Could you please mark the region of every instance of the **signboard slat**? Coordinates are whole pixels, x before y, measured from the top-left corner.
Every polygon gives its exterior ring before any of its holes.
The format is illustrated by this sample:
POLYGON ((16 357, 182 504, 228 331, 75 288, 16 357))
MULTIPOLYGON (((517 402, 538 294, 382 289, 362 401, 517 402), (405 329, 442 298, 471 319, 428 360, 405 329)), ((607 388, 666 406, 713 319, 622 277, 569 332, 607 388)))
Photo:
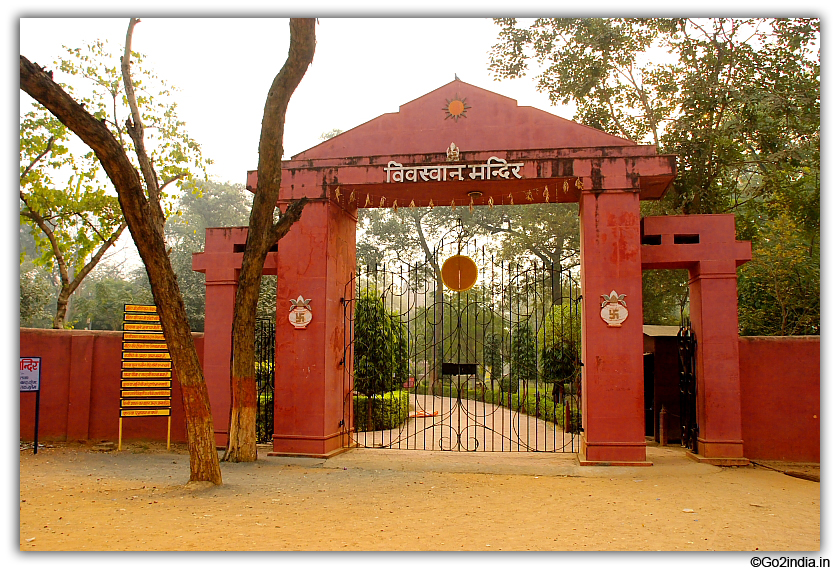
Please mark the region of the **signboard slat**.
POLYGON ((166 417, 171 416, 171 411, 169 408, 157 409, 120 409, 120 417, 140 417, 161 416, 166 417))
POLYGON ((160 324, 142 323, 124 323, 124 330, 129 331, 162 331, 162 327, 160 324))
POLYGON ((160 397, 171 398, 171 389, 134 389, 137 387, 129 387, 133 389, 125 389, 121 390, 121 398, 149 398, 160 397))
POLYGON ((160 388, 171 389, 171 380, 122 380, 121 385, 122 389, 138 388, 142 389, 153 388, 160 388))

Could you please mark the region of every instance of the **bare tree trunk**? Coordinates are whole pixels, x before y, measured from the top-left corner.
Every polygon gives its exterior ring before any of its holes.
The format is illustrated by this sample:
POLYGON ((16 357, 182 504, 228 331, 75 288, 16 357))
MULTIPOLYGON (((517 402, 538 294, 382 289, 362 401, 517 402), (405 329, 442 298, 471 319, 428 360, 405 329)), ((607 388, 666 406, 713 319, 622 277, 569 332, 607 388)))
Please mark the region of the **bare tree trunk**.
POLYGON ((66 321, 66 315, 69 302, 69 298, 72 292, 70 289, 69 284, 62 283, 57 300, 56 309, 56 313, 54 317, 52 328, 55 329, 63 329, 66 321))
POLYGON ((279 195, 282 169, 283 137, 286 112, 292 94, 302 79, 314 56, 315 44, 315 19, 294 19, 290 19, 290 47, 286 62, 274 80, 268 94, 265 106, 259 148, 258 179, 249 224, 249 228, 235 301, 231 374, 231 404, 228 447, 222 460, 236 462, 256 460, 256 418, 257 402, 255 372, 255 323, 261 276, 268 250, 284 236, 299 218, 306 202, 305 198, 292 203, 274 224, 273 218, 279 195))
POLYGON ((434 303, 434 307, 436 312, 433 333, 433 339, 435 354, 434 358, 435 364, 431 370, 430 383, 433 387, 437 382, 442 380, 442 370, 444 355, 444 345, 443 341, 444 331, 444 287, 440 265, 428 243, 421 223, 422 215, 414 211, 412 216, 421 247, 433 270, 436 285, 434 303))
POLYGON ((159 311, 163 330, 182 390, 190 455, 190 481, 208 481, 218 484, 222 482, 207 389, 192 338, 183 301, 166 251, 161 220, 162 214, 159 202, 147 199, 140 177, 120 144, 104 124, 90 114, 49 77, 43 69, 20 55, 20 88, 44 106, 78 136, 94 151, 117 192, 120 204, 131 234, 148 273, 154 299, 159 311))

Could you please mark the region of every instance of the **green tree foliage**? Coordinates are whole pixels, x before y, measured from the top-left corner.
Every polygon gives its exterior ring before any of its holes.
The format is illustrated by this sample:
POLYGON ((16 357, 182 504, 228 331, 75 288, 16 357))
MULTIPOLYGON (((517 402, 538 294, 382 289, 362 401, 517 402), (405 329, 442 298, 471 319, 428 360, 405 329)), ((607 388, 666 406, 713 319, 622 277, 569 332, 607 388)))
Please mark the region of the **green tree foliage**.
POLYGON ((548 93, 551 103, 575 103, 577 110, 575 120, 598 129, 636 141, 647 140, 657 143, 662 123, 674 109, 674 89, 667 64, 657 65, 648 63, 640 56, 659 45, 660 38, 674 33, 677 22, 673 20, 637 18, 621 19, 591 18, 539 18, 526 27, 513 18, 496 19, 500 28, 498 42, 491 50, 490 67, 496 78, 525 77, 532 59, 541 68, 537 76, 537 90, 548 93))
POLYGON ((408 379, 409 366, 408 361, 408 334, 398 317, 388 312, 381 296, 374 290, 367 290, 362 293, 356 302, 354 317, 355 342, 354 347, 354 390, 368 397, 397 389, 408 379))
POLYGON ((538 259, 548 266, 573 266, 578 264, 579 242, 579 227, 576 204, 537 204, 522 206, 476 206, 472 211, 467 207, 430 207, 402 208, 398 210, 372 209, 360 210, 360 233, 356 257, 361 266, 382 264, 387 258, 407 262, 426 259, 433 254, 439 240, 460 221, 464 229, 464 235, 489 239, 488 245, 498 259, 512 260, 538 259))
POLYGON ((544 315, 542 325, 537 333, 539 346, 552 346, 560 344, 568 344, 580 346, 582 326, 580 305, 576 302, 565 299, 562 304, 556 304, 547 309, 544 315))
POLYGON ((482 207, 475 208, 472 213, 465 216, 465 224, 469 225, 473 233, 493 238, 499 258, 511 261, 520 261, 537 258, 547 267, 572 267, 579 264, 579 222, 576 204, 551 203, 529 205, 482 207))
MULTIPOLYGON (((178 118, 174 94, 178 91, 146 67, 144 54, 132 51, 133 83, 138 110, 143 120, 146 137, 143 143, 150 162, 157 168, 161 197, 167 210, 167 214, 171 213, 172 201, 167 199, 166 187, 173 182, 179 183, 197 175, 206 176, 206 167, 213 162, 203 158, 199 144, 187 135, 184 122, 178 118)), ((110 52, 107 42, 96 41, 82 48, 67 48, 67 54, 54 63, 71 84, 63 85, 69 94, 79 93, 77 98, 87 111, 106 124, 129 152, 135 144, 125 124, 131 114, 121 71, 121 54, 115 55, 110 52)), ((128 152, 139 171, 143 169, 134 153, 128 152)))
POLYGON ((546 383, 554 384, 554 392, 560 401, 559 395, 565 393, 573 393, 576 389, 579 382, 580 368, 580 353, 582 328, 580 308, 576 303, 565 302, 551 307, 545 317, 544 322, 537 335, 541 365, 541 380, 546 383))
MULTIPOLYGON (((84 148, 65 126, 39 104, 33 104, 33 109, 20 118, 20 220, 37 230, 35 235, 39 254, 35 262, 49 269, 56 268, 61 280, 53 327, 64 327, 69 298, 119 237, 126 226, 118 202, 92 150, 84 148)), ((78 100, 87 111, 106 125, 130 153, 134 143, 126 133, 125 121, 129 114, 118 58, 110 53, 106 43, 97 41, 83 48, 68 49, 66 54, 54 62, 66 82, 59 85, 69 94, 79 93, 78 100)), ((188 178, 195 172, 203 173, 207 162, 202 159, 199 146, 185 133, 183 122, 178 120, 175 105, 171 100, 172 89, 141 65, 135 86, 139 92, 137 102, 144 120, 154 134, 147 142, 152 163, 158 166, 162 190, 171 182, 188 178)), ((142 62, 143 55, 134 53, 133 57, 142 62)))
POLYGON ((396 211, 389 209, 360 209, 360 252, 357 258, 360 266, 373 265, 389 260, 412 263, 418 260, 432 260, 435 274, 439 274, 438 262, 433 255, 438 242, 445 232, 453 228, 463 212, 457 209, 443 208, 413 207, 415 208, 401 208, 396 211))
MULTIPOLYGON (((753 239, 785 224, 770 224, 774 218, 794 220, 794 234, 786 242, 786 248, 804 248, 792 258, 805 259, 819 240, 820 56, 818 19, 717 19, 585 18, 537 19, 526 25, 510 18, 497 20, 500 39, 491 51, 490 65, 497 78, 523 77, 531 63, 537 63, 538 89, 548 93, 552 101, 576 104, 578 122, 636 141, 656 145, 660 152, 677 155, 677 178, 663 202, 643 205, 643 214, 669 214, 736 213, 739 239, 753 239)), ((649 275, 644 282, 646 322, 672 323, 679 316, 665 308, 665 303, 679 304, 685 295, 684 273, 649 275)), ((802 283, 801 294, 818 306, 819 275, 802 283)), ((760 277, 750 272, 750 279, 772 281, 772 275, 760 277)), ((782 329, 769 324, 758 329, 782 329)))
POLYGON ((56 270, 60 282, 52 327, 64 328, 69 297, 101 259, 107 249, 115 243, 125 227, 116 196, 106 194, 105 186, 97 178, 98 165, 91 151, 76 157, 69 150, 71 136, 67 128, 39 105, 34 104, 33 109, 20 119, 20 221, 30 227, 37 247, 33 262, 49 271, 56 270))
POLYGON ((537 361, 537 351, 536 338, 529 322, 524 322, 514 325, 511 342, 510 375, 507 385, 502 385, 506 392, 517 392, 520 385, 525 387, 536 382, 538 376, 537 361))
POLYGON ((334 128, 329 131, 322 133, 319 138, 323 141, 329 140, 330 139, 343 133, 343 130, 338 128, 334 128))
POLYGON ((75 328, 84 328, 94 330, 121 330, 123 322, 124 304, 154 304, 150 288, 144 283, 124 279, 116 269, 104 267, 90 275, 77 292, 72 311, 72 318, 75 328))
POLYGON ((504 374, 503 341, 503 336, 499 333, 490 333, 485 336, 483 349, 484 367, 488 372, 490 382, 493 389, 499 386, 500 381, 504 374))
POLYGON ((820 257, 818 240, 812 243, 805 238, 805 234, 790 215, 784 212, 761 227, 753 239, 753 260, 742 267, 739 280, 739 319, 743 335, 820 335, 819 271, 820 257))
POLYGON ((683 316, 688 317, 688 270, 647 270, 642 273, 643 295, 643 307, 644 323, 648 324, 667 325, 677 326, 681 324, 683 316))
POLYGON ((19 311, 20 315, 20 327, 47 328, 52 325, 52 317, 54 310, 51 304, 54 300, 54 284, 49 273, 44 268, 34 264, 31 260, 27 259, 21 263, 19 275, 20 293, 19 311))
MULTIPOLYGON (((190 480, 221 484, 222 478, 213 436, 213 422, 206 385, 190 331, 184 306, 168 256, 164 238, 165 214, 162 199, 166 185, 186 175, 190 164, 184 165, 186 153, 167 159, 167 151, 178 147, 165 139, 145 138, 143 122, 155 124, 155 119, 141 112, 134 83, 131 78, 131 42, 137 19, 131 17, 126 36, 126 45, 121 59, 120 74, 125 91, 124 101, 129 105, 130 116, 123 122, 115 122, 116 132, 109 129, 104 117, 91 114, 100 112, 95 107, 89 112, 84 105, 53 79, 53 73, 20 55, 20 89, 44 106, 96 153, 119 197, 119 204, 150 279, 164 334, 178 374, 185 411, 188 446, 190 453, 190 480), (129 152, 123 139, 122 126, 132 142, 134 153, 129 152), (146 148, 146 142, 150 142, 151 154, 146 148), (137 170, 137 162, 142 173, 142 180, 137 170)), ((105 76, 88 64, 83 69, 100 79, 105 76)), ((160 132, 165 132, 165 121, 174 119, 174 113, 166 112, 163 125, 157 124, 160 132)), ((141 100, 146 104, 145 94, 141 91, 141 100)), ((180 133, 182 125, 178 124, 175 129, 180 133)))

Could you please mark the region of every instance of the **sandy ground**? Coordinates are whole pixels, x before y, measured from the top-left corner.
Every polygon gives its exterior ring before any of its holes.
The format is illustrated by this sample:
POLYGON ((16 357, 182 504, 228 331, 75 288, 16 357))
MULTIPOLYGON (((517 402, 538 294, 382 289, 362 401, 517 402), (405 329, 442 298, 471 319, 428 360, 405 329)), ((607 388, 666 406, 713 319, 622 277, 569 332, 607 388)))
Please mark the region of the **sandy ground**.
POLYGON ((33 456, 32 449, 20 451, 20 551, 35 551, 203 550, 317 551, 376 550, 510 551, 647 550, 686 551, 816 551, 820 549, 820 484, 761 467, 721 468, 692 462, 679 447, 648 447, 652 467, 580 467, 569 454, 531 453, 466 453, 356 449, 325 460, 265 456, 251 464, 223 464, 224 486, 186 485, 189 458, 182 445, 168 451, 162 445, 133 443, 121 452, 104 452, 83 444, 53 444, 33 456))

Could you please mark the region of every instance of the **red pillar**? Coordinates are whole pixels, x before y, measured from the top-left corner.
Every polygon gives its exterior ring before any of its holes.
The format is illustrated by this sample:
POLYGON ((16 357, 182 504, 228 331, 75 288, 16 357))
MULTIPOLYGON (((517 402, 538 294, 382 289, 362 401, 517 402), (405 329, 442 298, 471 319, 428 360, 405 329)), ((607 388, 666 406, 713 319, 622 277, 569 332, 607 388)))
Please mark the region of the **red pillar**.
POLYGON ((216 445, 222 447, 227 445, 230 416, 230 374, 232 343, 232 329, 234 305, 242 254, 235 252, 236 245, 244 242, 247 235, 247 228, 213 228, 206 231, 205 252, 194 255, 193 268, 205 273, 206 298, 205 307, 204 371, 212 412, 216 445))
POLYGON ((736 268, 751 259, 751 242, 736 241, 734 214, 719 215, 659 216, 645 218, 642 231, 648 244, 643 247, 643 268, 648 269, 688 269, 691 325, 697 337, 696 370, 696 404, 698 431, 698 460, 721 465, 744 465, 749 462, 743 455, 741 414, 737 278, 736 268))
POLYGON ((581 258, 581 276, 583 297, 582 324, 583 345, 582 350, 582 417, 584 429, 581 440, 581 464, 647 465, 644 429, 643 332, 639 193, 629 190, 625 191, 582 192, 580 204, 581 258), (619 295, 625 295, 628 315, 620 327, 610 327, 601 317, 602 295, 609 295, 613 290, 619 295))
POLYGON ((355 216, 333 202, 323 200, 310 202, 304 209, 302 217, 279 243, 277 257, 277 306, 275 400, 273 451, 268 455, 299 455, 327 457, 344 450, 347 429, 344 425, 345 370, 342 361, 344 349, 344 308, 342 302, 347 282, 351 279, 355 266, 355 216), (311 300, 312 319, 306 329, 296 329, 288 320, 290 301, 300 296, 311 300))
POLYGON ((721 261, 702 261, 690 270, 689 290, 691 323, 697 337, 696 371, 697 389, 698 455, 707 461, 719 464, 746 464, 743 454, 740 397, 739 338, 737 294, 737 279, 735 261, 730 259, 721 261))

